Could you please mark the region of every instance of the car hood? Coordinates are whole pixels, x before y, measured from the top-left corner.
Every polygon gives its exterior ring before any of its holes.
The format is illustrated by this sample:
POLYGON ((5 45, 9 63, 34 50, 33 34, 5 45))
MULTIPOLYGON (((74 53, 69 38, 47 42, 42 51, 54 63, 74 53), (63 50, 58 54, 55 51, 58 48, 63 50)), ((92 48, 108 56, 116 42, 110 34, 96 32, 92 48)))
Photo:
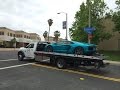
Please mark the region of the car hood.
POLYGON ((21 50, 25 50, 25 47, 21 47, 20 46, 19 51, 21 50))

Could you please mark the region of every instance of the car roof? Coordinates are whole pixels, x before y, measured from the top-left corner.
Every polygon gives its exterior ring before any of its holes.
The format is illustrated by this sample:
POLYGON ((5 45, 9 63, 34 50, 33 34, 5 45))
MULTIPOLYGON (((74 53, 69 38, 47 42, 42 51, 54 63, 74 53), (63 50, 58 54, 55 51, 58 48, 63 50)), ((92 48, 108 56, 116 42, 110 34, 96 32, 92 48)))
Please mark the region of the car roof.
POLYGON ((42 41, 38 42, 38 44, 50 44, 50 42, 46 41, 42 41))

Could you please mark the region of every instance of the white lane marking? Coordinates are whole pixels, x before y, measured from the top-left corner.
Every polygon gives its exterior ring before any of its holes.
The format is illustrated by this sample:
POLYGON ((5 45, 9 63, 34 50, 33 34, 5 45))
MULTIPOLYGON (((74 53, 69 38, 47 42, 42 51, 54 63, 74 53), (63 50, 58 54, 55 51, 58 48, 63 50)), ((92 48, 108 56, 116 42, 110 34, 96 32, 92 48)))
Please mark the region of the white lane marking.
POLYGON ((19 59, 7 59, 5 60, 0 60, 0 62, 7 61, 14 61, 19 59))
POLYGON ((8 69, 18 67, 24 66, 32 64, 35 64, 33 63, 26 63, 28 64, 23 64, 11 66, 5 67, 0 68, 0 70, 8 69))

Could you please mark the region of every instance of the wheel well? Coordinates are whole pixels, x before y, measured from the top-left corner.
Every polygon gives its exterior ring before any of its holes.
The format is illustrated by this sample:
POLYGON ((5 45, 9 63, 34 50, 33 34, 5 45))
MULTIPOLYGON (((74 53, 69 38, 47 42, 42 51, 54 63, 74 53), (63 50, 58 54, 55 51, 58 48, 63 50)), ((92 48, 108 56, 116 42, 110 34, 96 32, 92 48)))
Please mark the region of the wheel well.
POLYGON ((53 50, 53 46, 49 45, 45 48, 48 49, 46 48, 51 47, 53 50))
POLYGON ((20 52, 19 50, 18 55, 21 54, 23 54, 25 56, 23 52, 21 50, 20 52))
POLYGON ((84 48, 80 46, 77 46, 76 48, 75 46, 74 53, 77 48, 82 48, 84 52, 84 48))

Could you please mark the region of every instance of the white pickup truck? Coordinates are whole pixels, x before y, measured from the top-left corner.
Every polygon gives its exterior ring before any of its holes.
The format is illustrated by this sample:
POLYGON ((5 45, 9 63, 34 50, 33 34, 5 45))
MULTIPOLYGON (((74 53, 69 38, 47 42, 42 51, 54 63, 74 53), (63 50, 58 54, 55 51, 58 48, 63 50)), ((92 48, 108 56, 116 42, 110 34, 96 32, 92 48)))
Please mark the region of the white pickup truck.
POLYGON ((44 51, 45 46, 49 43, 47 42, 36 42, 28 44, 26 47, 21 47, 18 51, 18 60, 23 61, 21 60, 28 59, 35 59, 35 57, 34 52, 37 51, 44 51))

